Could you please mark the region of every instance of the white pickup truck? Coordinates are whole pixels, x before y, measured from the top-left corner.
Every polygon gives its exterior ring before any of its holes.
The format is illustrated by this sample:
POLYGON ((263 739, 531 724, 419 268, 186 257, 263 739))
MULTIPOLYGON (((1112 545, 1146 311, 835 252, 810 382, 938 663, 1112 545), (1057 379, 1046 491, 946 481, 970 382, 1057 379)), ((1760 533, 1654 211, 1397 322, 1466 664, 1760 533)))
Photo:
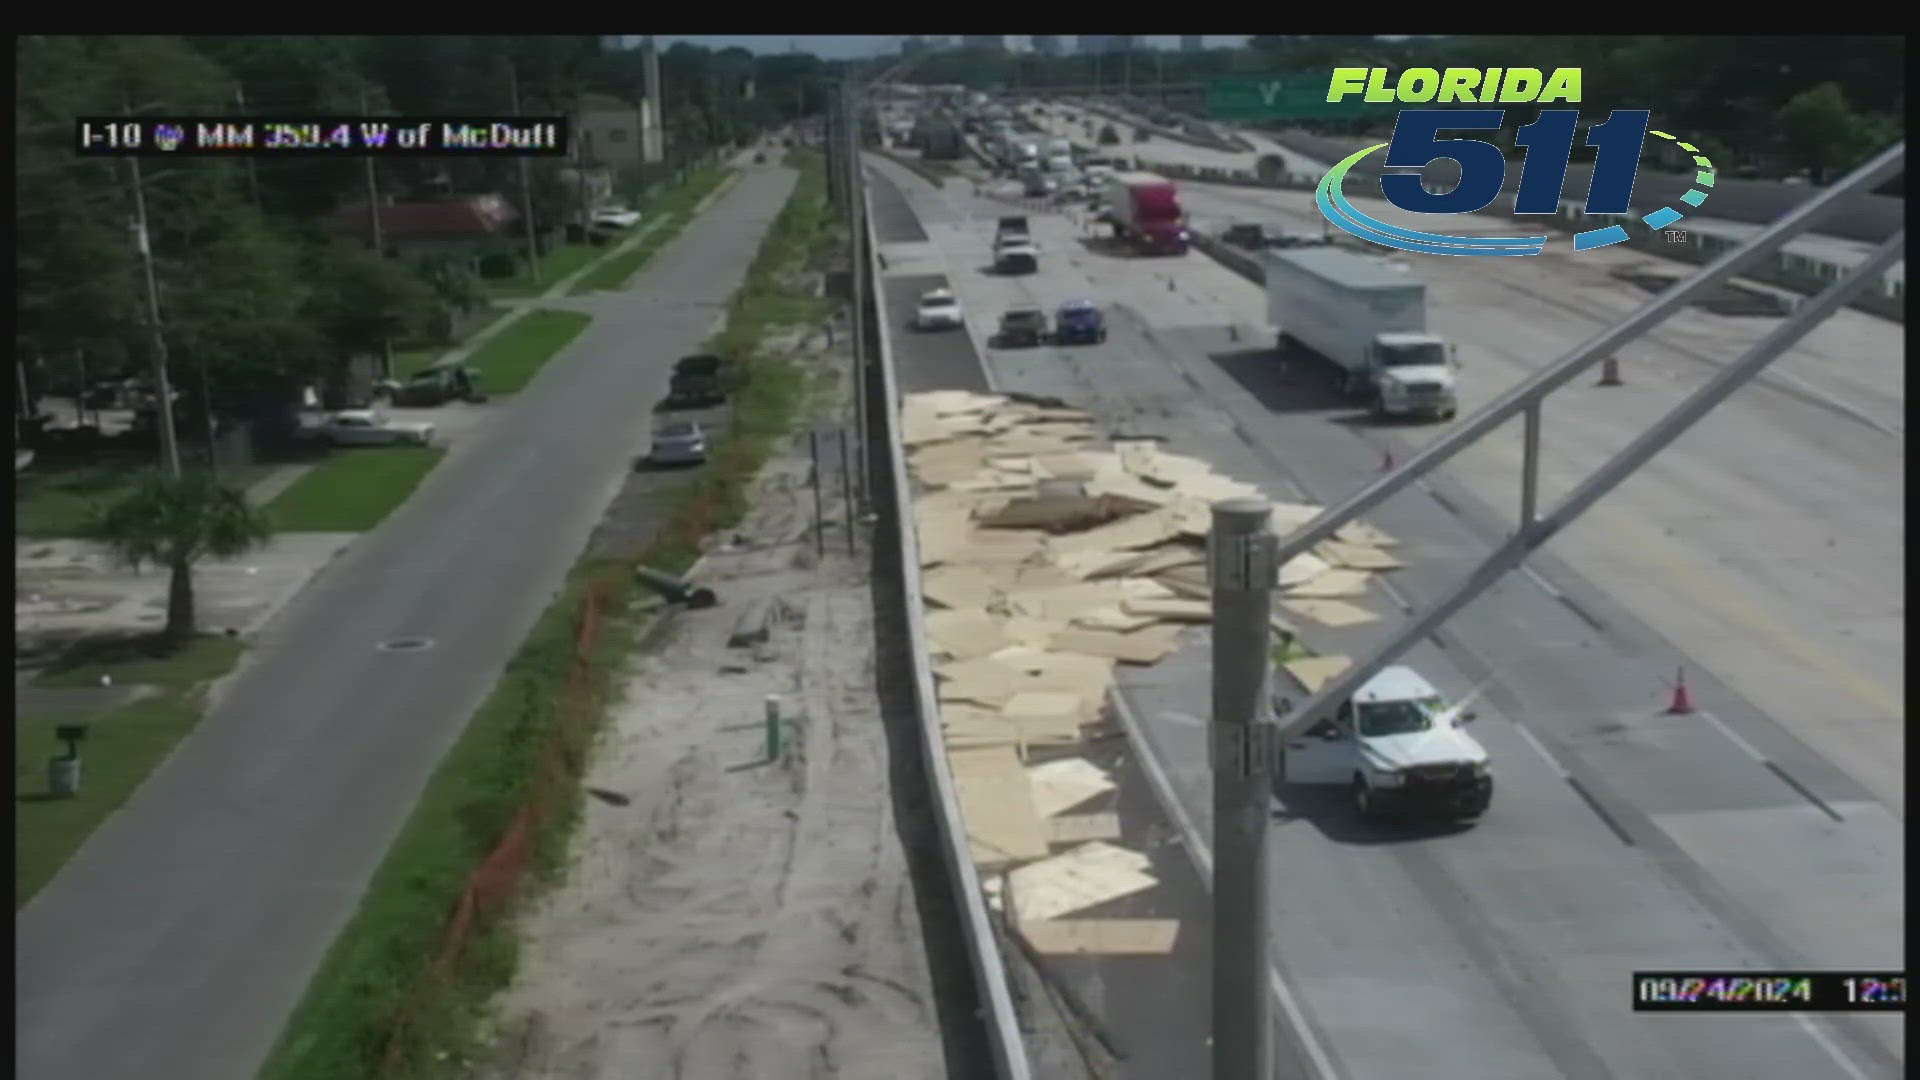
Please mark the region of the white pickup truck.
MULTIPOLYGON (((1461 727, 1476 716, 1448 703, 1440 692, 1410 667, 1393 665, 1372 676, 1330 719, 1290 739, 1284 747, 1284 780, 1290 784, 1346 785, 1355 811, 1369 819, 1396 812, 1427 818, 1460 819, 1479 817, 1489 806, 1493 785, 1488 752, 1461 727)), ((1276 694, 1272 703, 1277 717, 1291 710, 1291 701, 1276 694)))

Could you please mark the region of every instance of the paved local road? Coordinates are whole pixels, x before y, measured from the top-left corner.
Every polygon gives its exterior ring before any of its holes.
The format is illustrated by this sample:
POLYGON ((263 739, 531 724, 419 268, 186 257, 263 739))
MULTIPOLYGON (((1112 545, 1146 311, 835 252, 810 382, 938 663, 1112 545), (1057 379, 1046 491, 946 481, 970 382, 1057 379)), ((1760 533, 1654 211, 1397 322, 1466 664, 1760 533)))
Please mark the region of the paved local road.
POLYGON ((712 329, 795 178, 793 171, 754 167, 656 258, 629 290, 567 305, 593 310, 596 320, 484 429, 456 448, 407 503, 321 574, 256 645, 254 659, 198 729, 17 919, 17 1074, 25 1080, 244 1080, 253 1076, 433 771, 561 581, 648 432, 647 416, 676 357, 694 351, 712 329), (429 637, 433 649, 383 653, 376 643, 399 637, 429 637))
MULTIPOLYGON (((1898 1022, 1783 1018, 1667 1023, 1627 1011, 1626 977, 1634 969, 1697 965, 1747 969, 1899 964, 1904 946, 1903 826, 1871 794, 1735 689, 1694 670, 1695 715, 1663 716, 1662 669, 1689 656, 1561 559, 1547 553, 1468 608, 1404 659, 1456 696, 1481 693, 1476 734, 1494 754, 1499 790, 1488 818, 1467 831, 1398 832, 1361 827, 1325 789, 1282 787, 1274 845, 1274 957, 1333 1078, 1411 1074, 1450 1078, 1876 1077, 1898 1075, 1903 1046, 1898 1022)), ((1096 411, 1110 428, 1165 435, 1173 452, 1195 455, 1281 499, 1329 500, 1360 486, 1380 465, 1375 433, 1306 384, 1280 385, 1220 268, 1204 259, 1117 259, 1083 243, 1061 218, 1036 216, 1044 272, 1022 280, 953 272, 977 338, 1006 305, 1088 295, 1116 307, 1112 334, 1105 346, 984 352, 1000 388, 1061 396, 1096 411)), ((1361 602, 1383 621, 1336 631, 1307 624, 1308 639, 1324 652, 1361 654, 1379 640, 1403 607, 1429 601, 1488 551, 1505 525, 1471 487, 1446 469, 1430 485, 1393 499, 1368 517, 1401 540, 1406 567, 1361 602)), ((1203 746, 1208 643, 1201 639, 1157 667, 1122 671, 1122 691, 1189 812, 1204 825, 1211 815, 1203 746)), ((974 225, 927 227, 945 262, 967 268, 990 240, 993 203, 976 203, 974 225)), ((973 203, 960 191, 935 194, 904 171, 889 170, 916 207, 939 199, 951 213, 973 203)), ((1478 317, 1493 324, 1513 316, 1491 303, 1478 317)))

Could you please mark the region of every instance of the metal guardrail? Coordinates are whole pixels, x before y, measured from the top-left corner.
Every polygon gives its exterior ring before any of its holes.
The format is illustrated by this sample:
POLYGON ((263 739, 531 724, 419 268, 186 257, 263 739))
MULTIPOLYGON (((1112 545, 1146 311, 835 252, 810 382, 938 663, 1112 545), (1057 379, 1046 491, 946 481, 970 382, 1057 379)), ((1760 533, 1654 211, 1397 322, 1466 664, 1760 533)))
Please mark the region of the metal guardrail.
MULTIPOLYGON (((1032 1075, 996 932, 986 909, 981 882, 972 858, 965 823, 958 802, 955 782, 945 751, 922 606, 921 568, 911 491, 898 421, 899 390, 888 328, 883 318, 877 328, 892 477, 898 511, 905 611, 914 672, 913 691, 922 727, 922 751, 943 842, 942 851, 955 889, 970 961, 981 996, 982 1018, 992 1041, 997 1080, 1031 1080, 1032 1075)), ((866 201, 867 267, 874 287, 868 293, 881 308, 879 245, 869 196, 863 185, 859 196, 866 201)))

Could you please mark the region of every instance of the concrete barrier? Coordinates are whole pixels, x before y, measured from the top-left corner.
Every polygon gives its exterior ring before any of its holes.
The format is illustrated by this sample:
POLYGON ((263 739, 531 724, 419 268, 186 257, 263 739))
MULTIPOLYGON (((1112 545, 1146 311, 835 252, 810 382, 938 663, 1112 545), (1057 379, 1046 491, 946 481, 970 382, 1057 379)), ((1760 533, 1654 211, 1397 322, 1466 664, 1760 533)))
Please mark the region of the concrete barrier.
MULTIPOLYGON (((982 1019, 990 1035, 997 1080, 1032 1080, 1031 1071, 998 937, 986 908, 982 886, 973 859, 944 742, 922 608, 921 568, 912 496, 898 421, 900 396, 888 328, 882 319, 878 332, 881 378, 887 422, 891 482, 898 514, 891 526, 898 530, 902 567, 901 581, 913 666, 913 692, 922 730, 921 746, 935 813, 943 837, 942 852, 955 890, 969 956, 981 998, 982 1019)), ((879 246, 870 196, 863 192, 866 203, 867 240, 872 288, 869 292, 881 309, 879 246)))

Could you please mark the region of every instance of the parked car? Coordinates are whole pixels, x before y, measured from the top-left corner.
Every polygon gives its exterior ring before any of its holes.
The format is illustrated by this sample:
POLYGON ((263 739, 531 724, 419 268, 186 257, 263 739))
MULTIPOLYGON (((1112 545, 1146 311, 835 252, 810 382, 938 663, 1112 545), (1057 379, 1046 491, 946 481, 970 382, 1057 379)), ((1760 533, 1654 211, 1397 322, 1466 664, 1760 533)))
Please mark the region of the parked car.
POLYGON ((915 328, 923 330, 956 329, 965 325, 960 304, 953 293, 946 289, 934 289, 921 296, 915 317, 915 328))
POLYGON ((655 405, 655 412, 664 412, 711 408, 725 403, 727 399, 726 390, 717 373, 690 372, 675 375, 670 382, 668 395, 655 405))
POLYGON ((1083 299, 1072 299, 1062 304, 1056 313, 1053 340, 1058 344, 1081 343, 1103 343, 1107 336, 1103 313, 1091 301, 1083 299))
POLYGON ((674 378, 694 376, 718 376, 725 363, 722 357, 712 354, 694 354, 683 357, 676 361, 673 371, 674 378))
POLYGON ((343 410, 332 414, 315 429, 315 434, 324 441, 341 446, 410 445, 429 445, 435 429, 431 423, 393 421, 377 410, 343 410))
POLYGON ((698 423, 687 421, 676 421, 659 426, 653 433, 651 449, 644 463, 657 467, 696 465, 704 464, 707 459, 707 443, 704 431, 698 423))
POLYGON ((1255 223, 1237 223, 1229 226, 1220 237, 1224 243, 1250 251, 1257 251, 1269 248, 1278 237, 1276 233, 1265 226, 1255 223))
POLYGON ((593 212, 591 219, 593 226, 601 228, 624 229, 631 228, 641 222, 642 216, 639 212, 629 209, 616 207, 600 208, 593 212))
POLYGON ((1037 346, 1045 342, 1048 332, 1048 324, 1046 314, 1038 307, 1019 307, 1007 311, 1002 316, 997 337, 1002 347, 1037 346))

